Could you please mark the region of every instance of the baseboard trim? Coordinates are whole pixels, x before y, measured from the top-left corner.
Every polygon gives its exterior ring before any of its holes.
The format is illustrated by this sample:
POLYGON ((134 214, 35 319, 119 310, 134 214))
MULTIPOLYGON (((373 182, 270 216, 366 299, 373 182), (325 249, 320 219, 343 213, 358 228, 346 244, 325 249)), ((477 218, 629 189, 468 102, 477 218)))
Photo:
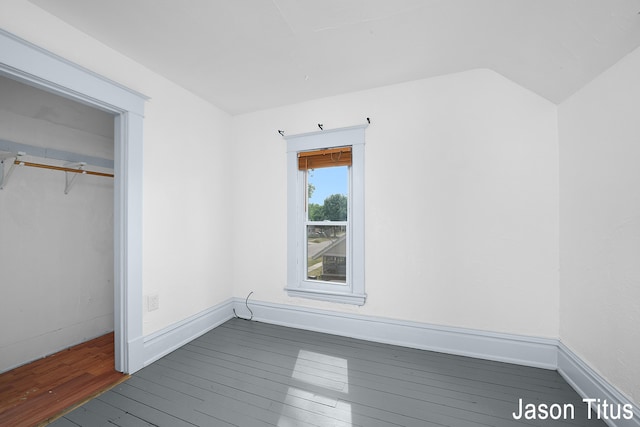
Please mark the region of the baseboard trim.
MULTIPOLYGON (((429 324, 281 304, 251 300, 248 304, 253 313, 253 320, 274 324, 407 347, 555 370, 572 386, 581 397, 606 399, 609 403, 632 406, 635 416, 630 420, 603 420, 611 427, 640 427, 640 408, 604 379, 565 345, 555 339, 532 337, 429 324)), ((233 308, 240 316, 249 315, 243 298, 232 298, 217 305, 145 337, 142 344, 144 367, 234 317, 233 308)))
MULTIPOLYGON (((557 349, 558 341, 554 339, 530 337, 421 323, 302 307, 251 300, 248 304, 254 314, 254 320, 285 326, 310 330, 389 344, 516 364, 555 370, 557 366, 557 349)), ((234 306, 238 313, 246 313, 245 299, 234 298, 234 306)))
POLYGON ((563 343, 559 343, 558 348, 558 365, 557 369, 559 373, 574 389, 583 398, 594 398, 605 399, 609 403, 623 405, 632 405, 634 413, 632 419, 628 420, 623 419, 619 420, 604 420, 610 427, 640 427, 640 408, 629 399, 621 393, 580 358, 563 343))
POLYGON ((229 299, 219 304, 160 330, 145 337, 143 342, 144 366, 146 366, 220 325, 233 317, 233 299, 229 299))

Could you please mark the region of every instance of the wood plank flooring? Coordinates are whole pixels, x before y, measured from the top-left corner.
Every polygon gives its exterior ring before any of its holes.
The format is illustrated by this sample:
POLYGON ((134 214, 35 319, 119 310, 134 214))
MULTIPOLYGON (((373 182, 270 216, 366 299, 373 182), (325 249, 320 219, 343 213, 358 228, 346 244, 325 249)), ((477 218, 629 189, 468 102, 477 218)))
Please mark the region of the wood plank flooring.
POLYGON ((233 319, 136 373, 128 380, 54 422, 53 427, 84 426, 239 426, 243 427, 264 426, 336 426, 340 427, 435 426, 476 427, 481 426, 606 426, 601 420, 588 420, 586 409, 579 397, 555 371, 539 369, 393 346, 255 322, 233 319), (575 405, 575 420, 513 420, 512 412, 517 410, 518 398, 535 403, 566 403, 575 405))
POLYGON ((25 427, 46 424, 48 420, 81 403, 129 377, 114 370, 114 333, 105 335, 4 373, 0 375, 0 426, 25 427))

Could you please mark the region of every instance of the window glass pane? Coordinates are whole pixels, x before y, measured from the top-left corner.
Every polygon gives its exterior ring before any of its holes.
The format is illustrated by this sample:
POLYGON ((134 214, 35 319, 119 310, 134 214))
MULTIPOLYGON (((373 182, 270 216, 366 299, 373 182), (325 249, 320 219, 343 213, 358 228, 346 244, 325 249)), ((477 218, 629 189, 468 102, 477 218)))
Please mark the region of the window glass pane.
POLYGON ((316 280, 346 283, 347 247, 346 249, 347 239, 346 226, 342 225, 307 225, 307 279, 316 280))
POLYGON ((348 213, 348 205, 349 171, 348 166, 341 166, 337 167, 331 167, 312 170, 307 171, 308 195, 308 219, 311 221, 346 221, 348 213))

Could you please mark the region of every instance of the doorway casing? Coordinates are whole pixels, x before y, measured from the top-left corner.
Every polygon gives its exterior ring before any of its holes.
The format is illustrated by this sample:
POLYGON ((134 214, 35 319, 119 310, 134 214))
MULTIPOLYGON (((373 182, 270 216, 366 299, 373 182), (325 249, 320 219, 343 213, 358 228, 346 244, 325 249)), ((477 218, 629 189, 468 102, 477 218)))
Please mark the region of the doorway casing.
POLYGON ((116 370, 127 373, 133 373, 143 367, 142 304, 142 177, 143 155, 143 118, 146 96, 134 91, 0 29, 0 74, 53 93, 97 108, 114 115, 114 173, 114 321, 116 370))

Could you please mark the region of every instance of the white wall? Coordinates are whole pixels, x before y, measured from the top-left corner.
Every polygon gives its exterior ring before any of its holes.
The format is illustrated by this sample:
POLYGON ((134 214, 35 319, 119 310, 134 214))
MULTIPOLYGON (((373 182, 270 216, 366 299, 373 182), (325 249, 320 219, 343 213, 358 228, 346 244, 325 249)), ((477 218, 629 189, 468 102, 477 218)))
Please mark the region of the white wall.
MULTIPOLYGON (((638 403, 640 376, 637 323, 640 319, 638 273, 640 199, 632 183, 637 182, 638 128, 640 54, 638 50, 570 99, 558 108, 487 69, 401 84, 233 117, 34 6, 26 0, 6 0, 0 3, 0 27, 151 97, 145 119, 143 293, 160 295, 160 310, 144 314, 144 334, 150 334, 233 296, 244 297, 251 291, 260 300, 438 324, 544 337, 557 337, 638 403), (289 135, 317 130, 318 121, 328 129, 362 123, 370 116, 373 124, 367 129, 366 164, 366 305, 361 308, 286 297, 284 290, 286 274, 286 178, 285 143, 276 131, 283 128, 289 135), (558 159, 558 126, 560 130, 560 163, 558 159), (559 258, 562 266, 559 289, 559 258)), ((0 247, 2 260, 7 246, 3 237, 0 247)), ((39 200, 51 193, 47 191, 34 197, 39 200)))
MULTIPOLYGON (((88 175, 77 177, 69 194, 65 195, 65 174, 58 171, 22 167, 15 169, 0 196, 0 372, 106 333, 113 330, 113 275, 113 179, 88 175)), ((79 104, 0 78, 0 138, 39 147, 52 148, 104 158, 113 159, 113 118, 104 112, 84 113, 87 109, 79 104), (82 116, 89 122, 81 129, 72 126, 76 116, 82 116), (91 131, 96 124, 96 133, 91 131)), ((65 162, 26 156, 23 160, 58 165, 65 162)), ((90 165, 90 170, 104 170, 90 165)), ((13 157, 5 163, 8 169, 13 157)))
POLYGON ((640 398, 640 169, 638 161, 640 157, 640 50, 636 50, 559 106, 560 166, 560 251, 561 269, 560 310, 561 340, 592 367, 639 405, 640 398))
POLYGON ((25 0, 5 0, 0 5, 0 27, 35 44, 150 97, 145 110, 144 134, 143 209, 143 294, 157 293, 160 298, 160 310, 144 313, 143 333, 147 335, 215 305, 231 296, 231 253, 229 247, 232 215, 228 205, 231 195, 228 177, 230 173, 230 117, 214 106, 47 13, 25 0))
POLYGON ((234 117, 234 247, 234 295, 244 298, 251 290, 256 300, 332 309, 399 319, 543 337, 558 337, 558 178, 557 107, 489 70, 478 70, 328 98, 234 117), (365 257, 367 302, 362 308, 287 297, 284 290, 286 275, 286 176, 285 143, 276 130, 283 129, 288 135, 318 130, 316 123, 323 123, 326 129, 364 123, 367 116, 373 121, 366 131, 365 178, 366 253, 365 257))

